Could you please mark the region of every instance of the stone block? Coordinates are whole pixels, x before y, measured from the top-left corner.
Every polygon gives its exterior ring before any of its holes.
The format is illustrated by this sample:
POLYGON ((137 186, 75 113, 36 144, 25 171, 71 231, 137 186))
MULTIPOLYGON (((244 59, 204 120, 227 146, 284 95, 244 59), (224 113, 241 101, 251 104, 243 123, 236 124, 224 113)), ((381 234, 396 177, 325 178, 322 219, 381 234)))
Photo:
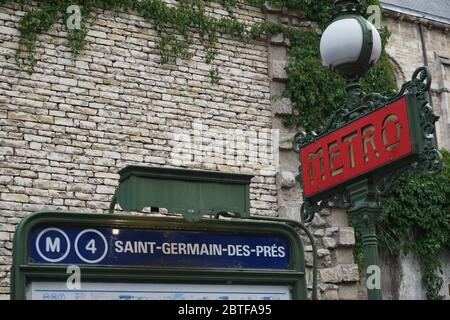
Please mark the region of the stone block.
POLYGON ((312 267, 313 265, 313 257, 311 252, 306 252, 304 257, 305 259, 305 263, 306 267, 312 267))
POLYGON ((11 183, 13 179, 13 177, 11 176, 0 176, 0 185, 7 185, 11 183))
POLYGON ((291 115, 293 112, 293 105, 290 99, 285 97, 283 97, 272 101, 271 102, 272 110, 275 115, 291 115))
POLYGON ((354 300, 358 299, 358 288, 356 285, 352 284, 341 284, 339 287, 339 299, 344 300, 354 300))
POLYGON ((285 69, 288 61, 288 56, 286 48, 281 46, 271 46, 269 49, 269 75, 272 79, 281 80, 287 80, 287 73, 285 69))
POLYGON ((13 148, 9 147, 0 147, 0 155, 13 155, 13 148))
MULTIPOLYGON (((289 134, 282 133, 278 136, 280 137, 279 145, 279 149, 285 151, 293 153, 293 142, 292 144, 293 139, 293 135, 289 134)), ((297 169, 296 171, 298 171, 297 169)))
POLYGON ((15 202, 20 202, 24 203, 28 202, 29 198, 28 196, 24 194, 10 193, 2 193, 0 198, 2 199, 0 200, 15 202))
POLYGON ((323 240, 323 245, 327 248, 335 248, 337 244, 335 239, 333 238, 327 237, 323 237, 322 242, 323 240))
POLYGON ((7 232, 0 232, 0 241, 9 241, 10 239, 11 233, 7 232))
POLYGON ((277 174, 277 176, 278 184, 283 188, 291 188, 295 186, 296 182, 295 178, 295 174, 289 171, 282 171, 277 174))
POLYGON ((359 281, 359 272, 358 265, 354 264, 342 264, 344 265, 340 265, 342 272, 342 281, 345 282, 354 282, 359 281))
POLYGON ((358 266, 355 264, 346 264, 344 265, 340 265, 333 267, 329 268, 319 269, 319 275, 322 282, 327 283, 355 282, 359 280, 359 275, 358 266))
POLYGON ((335 250, 334 249, 334 254, 335 260, 337 264, 353 264, 354 262, 353 249, 352 247, 345 248, 347 247, 340 247, 335 250))
POLYGON ((319 258, 320 258, 330 255, 330 251, 327 249, 318 249, 317 252, 319 258))
POLYGON ((37 179, 39 180, 34 180, 33 184, 34 188, 48 190, 65 190, 67 183, 59 181, 45 180, 37 179))
POLYGON ((312 226, 315 227, 322 227, 326 225, 327 224, 326 220, 321 217, 320 215, 316 214, 314 217, 314 218, 311 223, 312 226))
POLYGON ((282 8, 278 6, 270 4, 269 2, 265 2, 262 8, 264 11, 269 12, 276 13, 280 13, 282 12, 282 8))
POLYGON ((348 225, 348 217, 346 211, 343 209, 338 209, 334 208, 331 210, 331 214, 327 217, 327 219, 332 226, 339 227, 347 227, 348 225))
POLYGON ((300 211, 300 207, 295 207, 281 206, 278 211, 280 217, 286 218, 298 221, 301 221, 300 211))
POLYGON ((72 184, 68 184, 67 189, 67 191, 76 192, 78 192, 90 194, 94 193, 96 188, 95 185, 82 183, 74 183, 72 184))
POLYGON ((340 269, 336 267, 332 268, 328 268, 320 269, 318 273, 319 273, 319 277, 321 281, 321 282, 328 283, 337 283, 341 282, 342 276, 340 273, 340 269))
POLYGON ((273 44, 283 44, 284 40, 284 36, 283 33, 280 33, 276 35, 271 38, 270 41, 273 44))
POLYGON ((355 243, 355 238, 354 229, 350 227, 341 227, 339 228, 338 237, 338 245, 343 246, 353 246, 355 243))
POLYGON ((329 227, 331 228, 326 228, 325 231, 325 236, 330 237, 331 237, 338 233, 339 229, 340 228, 334 227, 329 227))
POLYGON ((337 290, 328 290, 322 295, 322 299, 325 300, 339 300, 339 295, 337 290))
POLYGON ((324 235, 324 231, 323 229, 319 229, 314 232, 314 236, 319 237, 323 237, 324 235))

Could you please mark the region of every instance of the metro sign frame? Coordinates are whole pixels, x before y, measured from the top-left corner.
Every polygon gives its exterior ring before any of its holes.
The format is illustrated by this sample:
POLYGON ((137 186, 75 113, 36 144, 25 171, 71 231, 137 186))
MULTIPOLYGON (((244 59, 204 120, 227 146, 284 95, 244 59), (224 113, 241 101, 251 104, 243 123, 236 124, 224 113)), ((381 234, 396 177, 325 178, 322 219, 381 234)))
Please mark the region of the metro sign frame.
MULTIPOLYGON (((349 186, 363 179, 376 180, 418 163, 417 170, 425 169, 431 173, 439 172, 441 166, 440 155, 435 146, 433 139, 435 124, 439 117, 434 114, 428 102, 427 92, 432 81, 428 68, 419 68, 414 74, 412 80, 404 84, 399 93, 389 101, 386 97, 384 103, 380 102, 369 111, 360 112, 350 111, 344 114, 352 120, 340 125, 337 120, 332 118, 333 130, 329 130, 317 135, 313 133, 305 134, 300 134, 295 138, 296 148, 299 152, 300 164, 300 176, 303 186, 303 197, 306 203, 312 204, 331 198, 342 199, 345 191, 349 186)), ((362 109, 368 106, 356 106, 355 110, 362 109)))
POLYGON ((398 100, 374 111, 304 146, 300 151, 300 160, 303 168, 302 173, 304 192, 304 196, 310 198, 325 193, 334 187, 374 173, 377 169, 387 169, 386 165, 392 168, 398 163, 413 162, 420 151, 420 144, 414 139, 417 135, 414 131, 415 125, 410 121, 415 118, 413 103, 407 103, 409 97, 405 96, 398 100))

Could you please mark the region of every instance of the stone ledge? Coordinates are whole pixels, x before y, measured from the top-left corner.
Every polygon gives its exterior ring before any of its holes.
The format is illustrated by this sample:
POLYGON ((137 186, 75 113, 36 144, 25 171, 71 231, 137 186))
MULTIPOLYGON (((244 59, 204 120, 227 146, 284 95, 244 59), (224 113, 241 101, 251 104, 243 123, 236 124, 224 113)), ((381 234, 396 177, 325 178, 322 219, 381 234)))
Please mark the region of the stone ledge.
POLYGON ((291 115, 293 112, 293 106, 292 102, 289 98, 283 97, 281 98, 271 102, 273 112, 277 115, 291 115))
POLYGON ((340 227, 337 236, 338 245, 341 246, 354 246, 355 244, 355 236, 354 229, 351 227, 340 227))
POLYGON ((339 291, 338 289, 339 295, 339 299, 344 300, 356 300, 358 297, 358 289, 357 285, 353 284, 343 284, 339 286, 339 291))
POLYGON ((282 9, 284 8, 276 6, 269 4, 271 3, 265 2, 262 8, 263 11, 273 13, 280 13, 284 10, 282 9))
POLYGON ((346 265, 339 265, 335 267, 322 269, 319 270, 319 277, 322 283, 334 283, 351 282, 355 282, 359 280, 359 272, 357 264, 348 264, 346 265))

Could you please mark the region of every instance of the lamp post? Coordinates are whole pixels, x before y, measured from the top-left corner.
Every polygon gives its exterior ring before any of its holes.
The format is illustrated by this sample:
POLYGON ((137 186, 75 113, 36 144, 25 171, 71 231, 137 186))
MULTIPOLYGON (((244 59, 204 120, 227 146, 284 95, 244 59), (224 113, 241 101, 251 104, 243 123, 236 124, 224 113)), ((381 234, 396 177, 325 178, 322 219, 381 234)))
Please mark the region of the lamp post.
MULTIPOLYGON (((345 107, 349 111, 359 107, 364 96, 359 85, 359 80, 380 58, 382 47, 381 38, 375 27, 365 19, 361 3, 357 0, 339 0, 334 3, 332 22, 323 33, 320 44, 320 50, 323 62, 347 80, 347 89, 348 97, 345 107)), ((381 215, 381 208, 377 199, 374 184, 370 179, 365 179, 357 183, 350 185, 347 189, 349 195, 350 205, 348 211, 349 217, 362 229, 362 240, 364 251, 364 271, 366 278, 380 276, 377 239, 376 234, 376 224, 381 215)), ((373 300, 382 299, 380 284, 379 278, 372 283, 367 282, 368 299, 373 300)))
POLYGON ((377 93, 363 94, 359 85, 359 80, 380 58, 382 46, 380 36, 374 26, 363 17, 363 7, 359 0, 337 0, 333 10, 333 21, 324 32, 321 41, 320 48, 323 62, 346 79, 348 96, 343 106, 335 111, 323 126, 309 132, 300 132, 295 135, 293 143, 294 151, 299 153, 300 160, 299 175, 303 191, 302 218, 304 222, 311 222, 317 212, 326 207, 338 207, 346 209, 350 218, 362 231, 362 241, 364 252, 364 272, 366 276, 368 297, 371 301, 381 299, 381 275, 379 264, 376 228, 382 212, 378 197, 389 192, 399 177, 421 172, 432 175, 438 173, 442 168, 442 158, 434 143, 435 123, 439 118, 432 110, 427 93, 431 85, 431 74, 427 67, 418 68, 413 74, 412 79, 404 84, 398 93, 390 98, 377 93))

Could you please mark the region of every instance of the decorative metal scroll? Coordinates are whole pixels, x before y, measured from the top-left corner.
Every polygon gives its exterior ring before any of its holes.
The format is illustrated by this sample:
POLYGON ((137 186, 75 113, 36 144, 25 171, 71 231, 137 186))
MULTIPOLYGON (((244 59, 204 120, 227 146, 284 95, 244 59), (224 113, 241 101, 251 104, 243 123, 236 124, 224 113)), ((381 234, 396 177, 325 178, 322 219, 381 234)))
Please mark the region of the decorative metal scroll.
MULTIPOLYGON (((430 88, 432 79, 429 69, 425 67, 420 67, 414 72, 411 80, 405 83, 396 95, 390 98, 377 93, 365 94, 356 86, 349 92, 349 96, 345 104, 330 117, 324 126, 315 131, 298 133, 294 138, 293 147, 294 151, 298 153, 302 147, 324 136, 337 129, 395 101, 407 94, 414 97, 420 109, 420 126, 422 130, 424 146, 421 151, 417 162, 389 173, 377 175, 374 181, 377 195, 387 194, 392 188, 399 177, 420 172, 435 174, 442 170, 442 156, 436 147, 434 139, 435 123, 439 118, 433 111, 429 103, 428 92, 430 88)), ((341 189, 321 201, 312 201, 306 198, 301 208, 302 221, 309 222, 314 218, 315 213, 325 208, 333 207, 348 208, 350 204, 348 194, 346 190, 341 189)), ((302 169, 300 164, 297 180, 301 183, 302 169)))
POLYGON ((379 177, 375 180, 376 186, 376 190, 379 195, 387 194, 393 187, 400 177, 422 172, 432 175, 439 173, 442 169, 442 156, 435 146, 434 138, 435 130, 435 122, 439 121, 439 117, 435 114, 428 100, 428 92, 430 88, 432 79, 429 69, 425 67, 421 67, 415 71, 411 80, 404 84, 396 98, 407 92, 415 97, 419 103, 421 118, 420 125, 423 130, 425 146, 420 155, 419 161, 394 172, 379 177))

